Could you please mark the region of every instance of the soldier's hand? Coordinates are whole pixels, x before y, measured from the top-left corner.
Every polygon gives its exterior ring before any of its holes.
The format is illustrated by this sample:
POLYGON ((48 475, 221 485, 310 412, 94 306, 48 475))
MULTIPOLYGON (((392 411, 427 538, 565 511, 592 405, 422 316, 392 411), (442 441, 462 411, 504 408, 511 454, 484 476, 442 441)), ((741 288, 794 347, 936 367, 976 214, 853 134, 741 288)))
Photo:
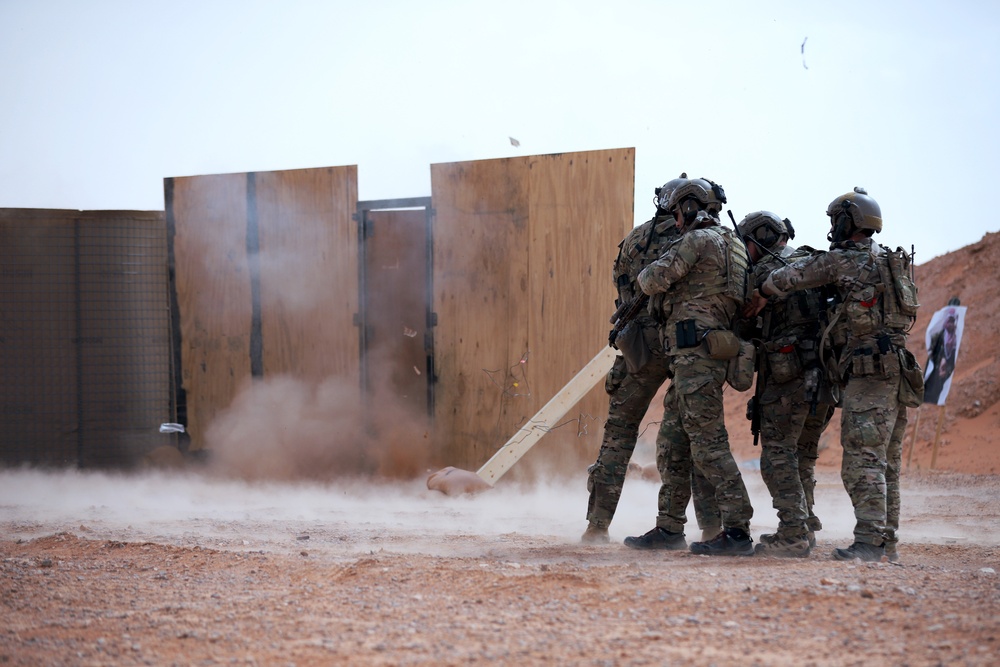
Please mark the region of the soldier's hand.
POLYGON ((749 303, 743 310, 743 316, 748 318, 755 316, 766 306, 768 299, 761 294, 759 290, 755 289, 749 303))

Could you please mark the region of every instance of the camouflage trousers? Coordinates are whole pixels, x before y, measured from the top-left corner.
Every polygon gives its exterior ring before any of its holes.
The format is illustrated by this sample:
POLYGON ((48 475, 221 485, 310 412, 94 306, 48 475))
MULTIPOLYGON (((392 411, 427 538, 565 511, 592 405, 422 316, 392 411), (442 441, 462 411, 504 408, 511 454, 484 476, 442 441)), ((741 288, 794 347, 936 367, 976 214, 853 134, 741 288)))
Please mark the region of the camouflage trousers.
POLYGON ((889 505, 894 505, 892 535, 894 540, 899 516, 899 472, 902 444, 902 433, 906 425, 905 413, 901 424, 899 420, 901 408, 898 403, 897 395, 900 379, 897 368, 895 373, 880 374, 850 378, 843 392, 841 423, 843 455, 841 477, 854 508, 856 523, 854 533, 855 541, 880 546, 888 540, 889 505), (888 499, 887 473, 890 449, 894 461, 892 469, 888 474, 893 481, 892 488, 893 501, 888 499), (898 442, 894 442, 894 432, 898 428, 898 442))
MULTIPOLYGON (((670 361, 662 352, 657 339, 651 360, 635 374, 626 372, 624 359, 619 356, 608 375, 605 387, 610 398, 608 418, 605 425, 603 439, 597 461, 588 468, 588 484, 589 496, 587 518, 590 524, 600 528, 607 528, 614 517, 620 498, 629 463, 638 439, 640 425, 656 393, 668 378, 670 361)), ((699 472, 692 471, 688 488, 693 490, 694 507, 699 526, 705 530, 720 526, 721 522, 713 488, 699 472)))
POLYGON ((900 477, 904 434, 908 423, 907 409, 900 405, 892 431, 887 450, 886 489, 886 528, 885 545, 887 553, 896 552, 900 514, 900 477))
POLYGON ((673 532, 683 532, 686 521, 686 508, 691 492, 690 478, 693 470, 699 471, 715 489, 715 495, 724 528, 739 528, 749 532, 749 524, 753 511, 741 474, 730 449, 724 421, 722 391, 728 361, 710 359, 697 354, 674 356, 672 366, 674 377, 664 399, 664 416, 657 437, 657 461, 663 483, 660 490, 657 526, 673 532))
POLYGON ((781 538, 804 539, 808 532, 820 530, 823 523, 814 515, 815 466, 818 455, 818 441, 833 415, 833 405, 824 403, 815 405, 815 414, 805 394, 805 389, 800 384, 787 393, 777 395, 775 400, 761 405, 761 476, 770 493, 779 522, 777 533, 781 538))

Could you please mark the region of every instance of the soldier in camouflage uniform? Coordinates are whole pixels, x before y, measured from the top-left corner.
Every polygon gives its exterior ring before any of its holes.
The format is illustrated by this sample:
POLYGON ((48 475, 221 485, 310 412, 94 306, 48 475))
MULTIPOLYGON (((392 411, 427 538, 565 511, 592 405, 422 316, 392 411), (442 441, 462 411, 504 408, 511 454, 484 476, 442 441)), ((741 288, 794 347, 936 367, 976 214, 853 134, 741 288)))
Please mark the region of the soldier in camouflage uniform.
MULTIPOLYGON (((581 539, 585 543, 608 542, 608 529, 617 508, 629 463, 637 441, 639 428, 653 398, 664 382, 670 377, 669 361, 660 342, 657 324, 644 308, 628 326, 636 328, 628 333, 640 339, 635 343, 645 346, 646 360, 638 367, 628 369, 625 356, 617 357, 604 385, 611 401, 602 444, 597 460, 588 470, 588 489, 590 493, 587 512, 588 526, 581 539)), ((682 178, 673 180, 655 189, 656 214, 652 219, 632 230, 619 246, 620 250, 613 269, 613 275, 618 293, 617 306, 627 305, 642 294, 635 282, 638 273, 662 254, 668 243, 678 237, 674 218, 666 213, 665 207, 675 186, 687 177, 682 174, 682 178)), ((701 474, 692 474, 692 483, 695 512, 700 527, 713 535, 719 531, 720 520, 713 489, 701 474)), ((637 548, 663 548, 666 543, 652 541, 628 545, 637 548)))
POLYGON ((739 343, 731 330, 735 315, 746 304, 749 264, 745 248, 731 229, 720 225, 718 214, 726 199, 722 187, 705 179, 691 179, 677 186, 668 204, 682 235, 662 256, 639 273, 638 285, 650 298, 650 307, 660 324, 660 334, 674 377, 664 399, 664 416, 657 438, 658 466, 664 481, 656 525, 650 532, 677 548, 684 548, 685 511, 691 493, 690 476, 694 466, 714 485, 723 528, 714 539, 691 544, 692 553, 727 555, 750 555, 754 553, 748 525, 754 512, 737 465, 730 450, 724 419, 722 392, 729 362, 721 351, 739 343), (711 341, 718 341, 720 350, 710 350, 711 341))
MULTIPOLYGON (((776 533, 762 536, 754 551, 758 554, 786 557, 807 557, 814 542, 814 533, 823 526, 813 512, 815 481, 814 473, 820 436, 832 417, 835 401, 834 388, 826 379, 819 356, 821 334, 826 320, 826 299, 823 289, 811 289, 793 293, 788 299, 772 298, 754 322, 741 322, 741 337, 759 339, 757 387, 751 408, 758 410, 761 441, 761 475, 770 493, 779 521, 776 533)), ((807 246, 797 249, 786 244, 795 235, 790 223, 767 210, 748 214, 738 226, 754 266, 754 286, 762 284, 773 270, 796 260, 813 256, 818 252, 807 246)))
POLYGON ((767 297, 785 297, 791 292, 826 285, 836 285, 840 301, 823 336, 829 335, 836 361, 826 369, 843 387, 841 403, 842 480, 854 507, 856 522, 853 545, 833 550, 834 559, 876 561, 884 556, 886 544, 897 538, 886 525, 893 517, 889 517, 892 491, 887 490, 887 468, 898 470, 901 448, 893 444, 893 433, 901 434, 905 424, 905 405, 918 405, 923 389, 914 357, 906 348, 906 336, 919 307, 907 257, 900 248, 890 253, 870 238, 883 227, 880 206, 860 187, 830 203, 826 214, 831 218, 831 251, 773 271, 754 296, 754 310, 759 310, 767 297))

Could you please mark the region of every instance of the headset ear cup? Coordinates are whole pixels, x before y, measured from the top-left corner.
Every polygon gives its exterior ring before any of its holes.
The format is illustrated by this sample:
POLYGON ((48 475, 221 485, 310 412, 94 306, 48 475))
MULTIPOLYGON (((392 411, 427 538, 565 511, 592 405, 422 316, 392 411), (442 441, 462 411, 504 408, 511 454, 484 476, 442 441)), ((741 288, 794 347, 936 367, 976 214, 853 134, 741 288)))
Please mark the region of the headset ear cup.
POLYGON ((697 204, 691 200, 687 200, 681 204, 681 210, 685 224, 689 224, 694 221, 697 216, 698 210, 697 204))

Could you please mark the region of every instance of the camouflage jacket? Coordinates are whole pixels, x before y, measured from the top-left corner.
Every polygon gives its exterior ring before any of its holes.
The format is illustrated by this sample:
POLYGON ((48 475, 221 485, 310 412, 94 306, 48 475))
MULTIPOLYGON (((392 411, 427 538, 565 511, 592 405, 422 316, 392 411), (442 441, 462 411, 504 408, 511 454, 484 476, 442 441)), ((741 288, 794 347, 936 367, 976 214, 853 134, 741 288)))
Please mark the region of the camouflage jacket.
POLYGON ((667 247, 663 255, 640 272, 637 281, 643 292, 650 295, 650 309, 661 325, 661 338, 669 354, 676 354, 676 327, 678 322, 692 318, 699 334, 715 329, 731 329, 735 315, 745 302, 749 262, 745 248, 730 228, 720 226, 716 217, 706 226, 688 231, 667 247))
MULTIPOLYGON (((764 385, 764 401, 797 392, 804 388, 809 399, 821 402, 833 402, 830 385, 823 372, 820 351, 821 337, 827 323, 827 287, 816 287, 790 293, 784 297, 772 297, 753 323, 742 323, 739 334, 745 338, 758 338, 762 341, 760 352, 763 356, 760 368, 764 385)), ((754 286, 759 288, 771 273, 785 265, 772 255, 764 255, 754 266, 754 286)), ((780 257, 790 263, 816 256, 821 252, 807 246, 797 248, 786 246, 781 249, 780 257)))
POLYGON ((837 307, 830 316, 835 321, 829 332, 829 339, 840 361, 840 370, 842 376, 852 356, 860 354, 875 355, 886 352, 886 346, 906 347, 906 330, 888 327, 884 322, 882 301, 893 294, 893 287, 884 283, 878 262, 886 262, 884 250, 869 237, 857 242, 851 241, 835 244, 830 251, 817 254, 773 271, 763 284, 767 294, 783 297, 792 292, 827 285, 835 287, 837 307))

